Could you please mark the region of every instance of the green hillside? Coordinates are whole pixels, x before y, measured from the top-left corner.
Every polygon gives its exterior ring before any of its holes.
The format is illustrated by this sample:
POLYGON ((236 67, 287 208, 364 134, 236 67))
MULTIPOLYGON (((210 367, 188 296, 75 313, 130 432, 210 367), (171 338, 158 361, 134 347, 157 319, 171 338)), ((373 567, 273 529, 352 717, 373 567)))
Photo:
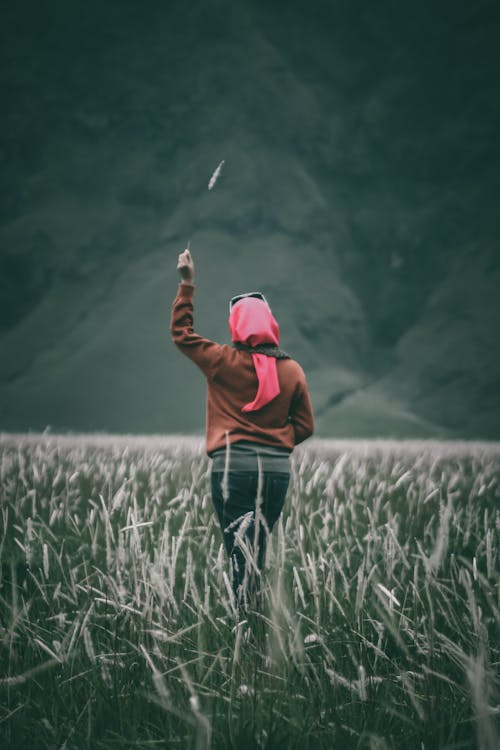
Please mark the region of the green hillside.
POLYGON ((321 2, 312 10, 299 3, 221 2, 209 3, 106 3, 101 7, 80 3, 4 8, 0 33, 3 53, 0 81, 4 95, 0 183, 0 424, 4 430, 101 430, 115 432, 195 432, 204 429, 204 385, 196 369, 176 353, 168 334, 169 309, 176 289, 176 258, 189 239, 197 266, 196 319, 200 334, 227 341, 227 300, 232 294, 252 288, 266 292, 282 330, 282 344, 304 367, 310 384, 319 435, 498 438, 500 397, 498 220, 496 203, 499 109, 494 68, 496 10, 488 1, 464 9, 444 2, 427 13, 426 6, 361 6, 321 2), (226 165, 214 190, 207 191, 208 178, 222 158, 226 165))

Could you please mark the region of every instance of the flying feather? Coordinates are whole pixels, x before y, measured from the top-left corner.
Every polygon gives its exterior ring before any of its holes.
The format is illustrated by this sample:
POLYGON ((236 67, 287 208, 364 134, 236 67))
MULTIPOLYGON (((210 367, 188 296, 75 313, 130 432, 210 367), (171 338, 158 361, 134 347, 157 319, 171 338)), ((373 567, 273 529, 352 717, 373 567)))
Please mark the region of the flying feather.
POLYGON ((208 190, 212 190, 214 186, 220 175, 222 168, 224 164, 224 160, 222 160, 217 167, 213 173, 209 181, 208 186, 208 190))

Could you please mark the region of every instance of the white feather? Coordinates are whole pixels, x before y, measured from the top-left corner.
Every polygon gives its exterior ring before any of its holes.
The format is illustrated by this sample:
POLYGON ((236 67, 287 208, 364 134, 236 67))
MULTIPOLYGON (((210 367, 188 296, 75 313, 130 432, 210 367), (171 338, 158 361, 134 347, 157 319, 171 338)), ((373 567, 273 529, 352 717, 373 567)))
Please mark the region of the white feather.
POLYGON ((220 175, 222 168, 224 164, 224 160, 222 160, 217 167, 213 173, 210 179, 208 184, 208 188, 209 190, 213 189, 214 186, 220 175))

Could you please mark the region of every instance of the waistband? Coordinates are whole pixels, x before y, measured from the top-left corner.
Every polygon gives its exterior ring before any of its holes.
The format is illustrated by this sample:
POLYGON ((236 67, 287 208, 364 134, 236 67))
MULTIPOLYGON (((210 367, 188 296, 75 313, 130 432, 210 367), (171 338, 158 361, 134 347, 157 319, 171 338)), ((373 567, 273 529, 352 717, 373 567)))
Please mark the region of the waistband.
MULTIPOLYGON (((229 446, 228 471, 248 471, 255 472, 259 470, 258 456, 260 459, 261 471, 290 473, 290 451, 285 448, 281 448, 248 441, 239 441, 229 446)), ((212 461, 212 471, 224 472, 226 468, 226 447, 211 452, 210 457, 212 461)))

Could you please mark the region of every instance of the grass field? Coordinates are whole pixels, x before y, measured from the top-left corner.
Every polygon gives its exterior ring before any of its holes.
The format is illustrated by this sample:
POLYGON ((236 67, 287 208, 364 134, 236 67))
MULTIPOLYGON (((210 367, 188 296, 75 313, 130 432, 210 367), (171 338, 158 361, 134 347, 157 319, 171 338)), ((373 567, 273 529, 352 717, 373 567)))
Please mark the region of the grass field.
POLYGON ((221 538, 211 507, 208 464, 201 441, 185 438, 6 436, 0 438, 1 533, 0 646, 0 748, 239 748, 340 748, 497 749, 500 745, 500 603, 498 542, 500 527, 500 446, 483 444, 312 442, 294 453, 291 483, 284 512, 269 545, 262 609, 237 620, 232 608, 221 538))

